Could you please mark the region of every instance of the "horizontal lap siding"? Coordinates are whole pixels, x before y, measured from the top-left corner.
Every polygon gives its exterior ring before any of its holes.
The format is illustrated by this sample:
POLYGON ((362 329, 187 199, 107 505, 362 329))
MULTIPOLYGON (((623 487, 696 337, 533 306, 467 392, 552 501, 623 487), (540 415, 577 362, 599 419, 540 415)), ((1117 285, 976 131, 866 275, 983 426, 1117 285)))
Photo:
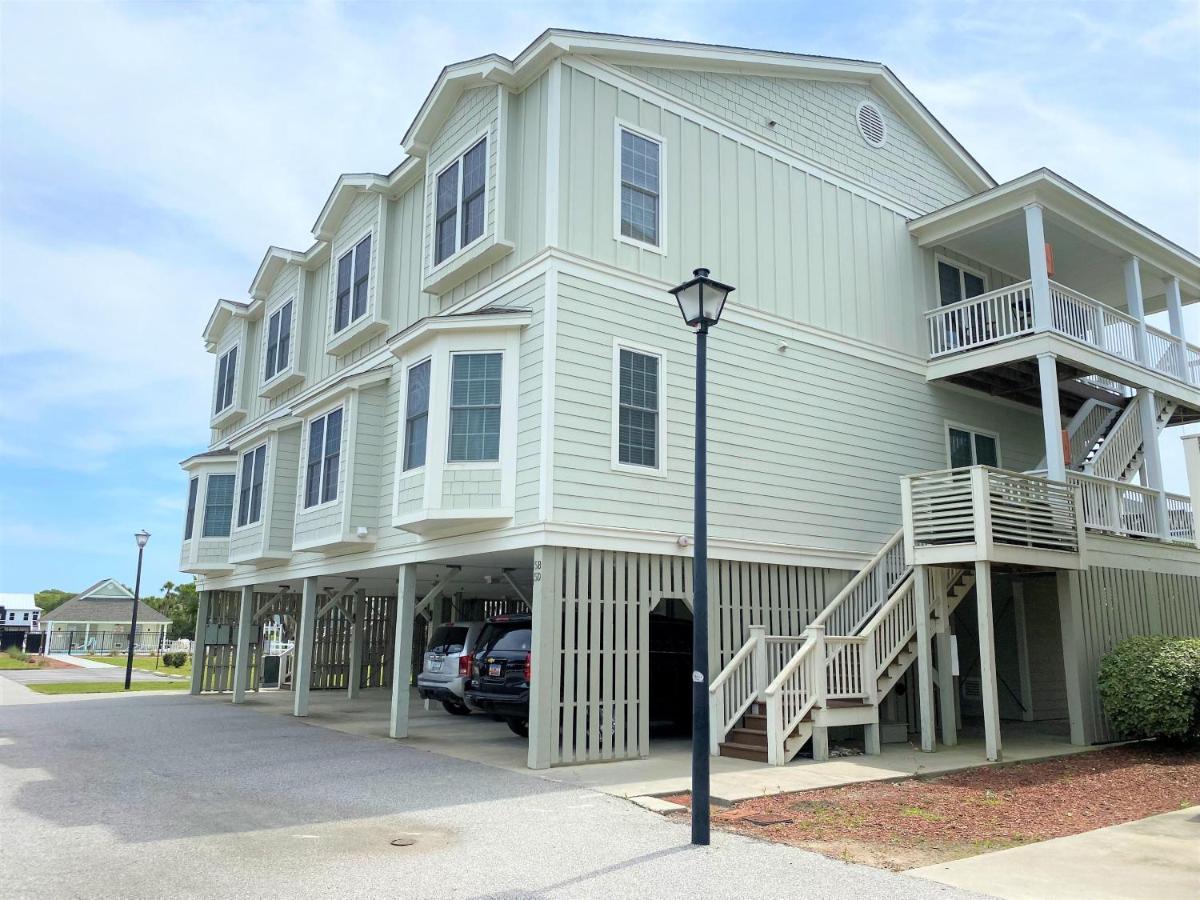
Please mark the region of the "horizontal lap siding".
MULTIPOLYGON (((347 524, 351 534, 358 525, 374 528, 378 524, 381 506, 386 508, 386 502, 380 504, 380 498, 386 495, 380 490, 385 458, 389 444, 394 448, 394 439, 389 440, 386 427, 389 384, 385 384, 359 391, 355 406, 356 420, 353 424, 355 431, 353 468, 353 485, 350 498, 350 513, 347 524)), ((391 497, 390 486, 386 496, 391 497)))
MULTIPOLYGON (((947 467, 944 419, 1000 432, 1004 465, 1017 469, 1031 468, 1041 456, 1040 418, 960 391, 929 386, 920 375, 791 339, 787 351, 778 351, 779 337, 725 318, 709 341, 709 409, 710 525, 712 537, 800 545, 871 554, 899 527, 899 479, 905 474, 947 467)), ((675 306, 564 276, 560 288, 556 386, 555 515, 563 521, 691 534, 694 338, 679 322, 675 306), (611 468, 612 337, 652 346, 665 352, 666 479, 615 472, 611 468)))
POLYGON ((276 444, 275 457, 275 470, 271 474, 268 501, 271 505, 269 547, 272 551, 289 551, 293 543, 299 464, 299 450, 303 428, 289 428, 279 432, 274 439, 276 444))

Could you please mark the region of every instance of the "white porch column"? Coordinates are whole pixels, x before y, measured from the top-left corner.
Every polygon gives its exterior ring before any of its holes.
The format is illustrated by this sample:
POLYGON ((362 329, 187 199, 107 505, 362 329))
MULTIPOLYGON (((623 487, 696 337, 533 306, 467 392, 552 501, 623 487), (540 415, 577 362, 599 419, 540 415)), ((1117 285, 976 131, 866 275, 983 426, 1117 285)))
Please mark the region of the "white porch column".
POLYGON ((1182 340, 1187 341, 1186 329, 1183 314, 1180 286, 1178 277, 1172 276, 1166 280, 1165 288, 1169 321, 1169 329, 1172 335, 1182 340))
POLYGON ((1200 548, 1200 433, 1183 435, 1181 439, 1184 446, 1185 464, 1190 492, 1193 520, 1193 534, 1196 546, 1200 548))
POLYGON ((411 563, 399 566, 393 660, 393 670, 391 682, 392 693, 390 711, 389 737, 404 738, 408 735, 413 631, 416 601, 416 564, 411 563))
POLYGON ((353 619, 350 645, 349 668, 347 682, 347 698, 352 700, 358 697, 360 691, 362 656, 364 635, 365 599, 365 590, 359 589, 355 591, 352 603, 352 615, 353 619))
POLYGON ((312 661, 314 649, 314 642, 316 610, 317 577, 306 577, 303 582, 301 601, 301 613, 299 629, 295 645, 296 660, 293 675, 294 708, 293 715, 299 717, 308 716, 309 694, 312 677, 312 661))
POLYGON ((1154 501, 1158 534, 1163 541, 1169 538, 1169 525, 1167 517, 1167 509, 1157 425, 1158 399, 1154 391, 1147 389, 1140 389, 1138 393, 1140 400, 1139 406, 1140 424, 1143 438, 1144 468, 1144 484, 1156 492, 1154 501))
POLYGON ((998 683, 994 637, 994 627, 992 603, 991 563, 987 561, 975 562, 980 672, 985 738, 986 756, 989 761, 999 761, 1001 757, 1001 740, 998 701, 998 683))
POLYGON ((1140 273, 1140 260, 1136 257, 1131 257, 1126 260, 1124 267, 1124 277, 1128 314, 1136 320, 1135 345, 1138 361, 1143 365, 1150 365, 1148 338, 1146 328, 1143 297, 1140 273))
POLYGON ((209 611, 211 592, 207 591, 199 591, 198 596, 196 627, 193 644, 192 674, 190 692, 193 696, 200 694, 202 690, 205 656, 205 635, 209 611))
POLYGON ((940 710, 942 744, 948 747, 957 745, 957 720, 955 678, 953 669, 952 632, 948 597, 944 595, 935 601, 940 606, 939 621, 939 628, 936 638, 939 706, 940 710))
POLYGON ((1064 481, 1066 477, 1066 463, 1062 438, 1062 420, 1059 401, 1059 393, 1056 358, 1053 354, 1039 354, 1038 361, 1041 407, 1042 411, 1047 473, 1051 480, 1064 481))
POLYGON ((236 704, 244 703, 247 686, 249 669, 249 657, 252 651, 252 643, 249 638, 253 625, 254 591, 253 586, 244 586, 241 592, 237 632, 237 638, 232 702, 236 704))
POLYGON ((927 566, 917 564, 914 568, 914 582, 917 649, 917 674, 921 749, 925 752, 933 752, 936 748, 936 739, 934 719, 932 648, 930 637, 930 618, 929 571, 927 566))
POLYGON ((1024 207, 1033 309, 1034 328, 1039 332, 1052 329, 1053 321, 1046 254, 1046 246, 1042 206, 1035 204, 1024 207))

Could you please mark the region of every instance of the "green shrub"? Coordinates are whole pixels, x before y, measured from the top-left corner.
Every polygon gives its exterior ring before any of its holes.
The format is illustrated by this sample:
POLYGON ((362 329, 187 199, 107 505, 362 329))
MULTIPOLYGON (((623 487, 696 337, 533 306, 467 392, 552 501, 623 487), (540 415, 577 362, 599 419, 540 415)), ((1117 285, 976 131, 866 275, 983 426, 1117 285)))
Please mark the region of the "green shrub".
POLYGON ((187 663, 187 654, 181 651, 174 651, 162 654, 161 660, 162 666, 169 668, 181 668, 187 663))
POLYGON ((13 659, 20 662, 29 662, 29 656, 21 650, 20 646, 12 645, 5 649, 6 654, 13 659))
POLYGON ((1125 738, 1162 738, 1181 741, 1194 741, 1200 738, 1200 638, 1138 636, 1122 642, 1101 661, 1098 682, 1103 707, 1117 733, 1125 738))

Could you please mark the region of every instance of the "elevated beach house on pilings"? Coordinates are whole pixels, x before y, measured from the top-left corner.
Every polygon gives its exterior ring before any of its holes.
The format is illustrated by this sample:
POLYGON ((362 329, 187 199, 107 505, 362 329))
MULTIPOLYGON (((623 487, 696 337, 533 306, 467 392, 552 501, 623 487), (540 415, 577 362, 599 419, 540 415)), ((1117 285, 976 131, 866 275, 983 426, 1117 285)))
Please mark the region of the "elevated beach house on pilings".
POLYGON ((219 300, 203 335, 214 362, 210 446, 184 462, 188 513, 180 565, 202 588, 195 691, 227 691, 240 703, 255 686, 263 622, 286 632, 295 715, 306 716, 313 690, 390 692, 390 734, 407 736, 411 661, 426 627, 509 609, 533 614, 528 764, 533 767, 651 755, 651 706, 661 690, 647 652, 650 616, 690 619, 693 342, 666 290, 701 264, 737 289, 710 347, 711 686, 715 752, 784 764, 802 750, 823 758, 831 738, 862 738, 868 752, 914 735, 929 752, 976 727, 997 759, 1006 723, 1066 733, 1080 745, 1112 737, 1094 691, 1097 660, 1117 640, 1136 633, 1200 634, 1200 559, 1195 521, 1200 461, 1188 495, 1168 493, 1158 443, 1165 429, 1200 419, 1200 349, 1185 336, 1182 309, 1200 298, 1200 259, 1055 174, 1041 169, 1000 186, 883 64, 551 30, 512 60, 495 55, 447 66, 403 137, 404 157, 391 173, 341 175, 315 223, 311 247, 268 250, 244 300, 219 300))

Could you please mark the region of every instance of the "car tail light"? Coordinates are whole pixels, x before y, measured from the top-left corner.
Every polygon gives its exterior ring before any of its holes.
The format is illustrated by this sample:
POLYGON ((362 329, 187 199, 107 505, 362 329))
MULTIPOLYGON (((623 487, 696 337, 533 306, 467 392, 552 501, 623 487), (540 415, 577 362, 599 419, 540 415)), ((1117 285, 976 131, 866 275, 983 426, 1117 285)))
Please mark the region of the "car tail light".
POLYGON ((526 684, 531 683, 531 653, 527 652, 525 657, 523 674, 526 684))
POLYGON ((458 673, 460 677, 470 677, 472 666, 472 655, 468 654, 464 654, 459 657, 459 662, 458 673))

